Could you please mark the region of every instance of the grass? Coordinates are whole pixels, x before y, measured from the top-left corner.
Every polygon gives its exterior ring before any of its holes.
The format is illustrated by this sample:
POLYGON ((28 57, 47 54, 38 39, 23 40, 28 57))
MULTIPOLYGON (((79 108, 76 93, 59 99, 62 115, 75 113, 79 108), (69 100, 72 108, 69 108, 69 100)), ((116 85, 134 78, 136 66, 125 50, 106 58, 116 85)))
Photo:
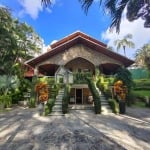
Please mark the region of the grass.
POLYGON ((133 90, 132 93, 137 96, 139 97, 143 97, 147 96, 150 97, 150 91, 148 90, 133 90))
POLYGON ((150 79, 136 79, 138 80, 134 80, 135 86, 141 86, 139 87, 144 86, 150 86, 150 79))
POLYGON ((132 106, 134 107, 145 108, 146 107, 144 102, 139 101, 135 102, 132 106))

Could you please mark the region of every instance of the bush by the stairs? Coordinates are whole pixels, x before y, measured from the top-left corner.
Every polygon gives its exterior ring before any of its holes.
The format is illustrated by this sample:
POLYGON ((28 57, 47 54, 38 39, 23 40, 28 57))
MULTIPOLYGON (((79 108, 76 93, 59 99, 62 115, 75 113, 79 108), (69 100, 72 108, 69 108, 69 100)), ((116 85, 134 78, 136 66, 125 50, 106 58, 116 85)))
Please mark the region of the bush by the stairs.
POLYGON ((29 108, 35 108, 36 106, 36 99, 33 97, 31 97, 28 102, 28 103, 29 108))
POLYGON ((115 112, 116 114, 119 113, 119 105, 115 99, 109 99, 109 104, 114 114, 115 112))
POLYGON ((51 89, 49 97, 53 99, 55 99, 58 93, 60 86, 57 84, 55 84, 51 89))
POLYGON ((65 85, 64 94, 62 100, 62 110, 63 114, 69 113, 68 112, 68 107, 70 96, 69 97, 70 93, 70 85, 65 85))
POLYGON ((101 112, 101 103, 99 94, 97 90, 94 82, 91 78, 87 78, 87 82, 90 90, 92 94, 94 102, 95 113, 98 114, 102 113, 101 112))
POLYGON ((48 101, 44 108, 44 115, 46 116, 52 112, 52 108, 54 105, 55 101, 56 100, 51 98, 49 99, 48 100, 48 101))
POLYGON ((2 105, 6 108, 11 107, 12 103, 12 97, 9 95, 0 95, 0 105, 2 105))

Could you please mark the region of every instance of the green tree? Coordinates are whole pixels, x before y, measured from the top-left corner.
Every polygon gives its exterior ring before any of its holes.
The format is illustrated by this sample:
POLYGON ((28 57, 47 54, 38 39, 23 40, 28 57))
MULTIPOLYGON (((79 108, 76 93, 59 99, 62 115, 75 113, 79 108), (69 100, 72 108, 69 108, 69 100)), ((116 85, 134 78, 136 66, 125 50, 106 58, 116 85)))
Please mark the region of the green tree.
POLYGON ((150 74, 150 44, 145 44, 145 45, 136 51, 135 56, 135 60, 137 64, 143 67, 146 67, 148 70, 150 74))
POLYGON ((114 82, 119 81, 117 80, 122 80, 124 84, 128 87, 128 91, 129 93, 131 89, 134 84, 133 82, 132 75, 129 70, 123 67, 119 67, 121 68, 118 68, 116 75, 115 73, 115 78, 114 82))
MULTIPOLYGON (((119 32, 120 30, 120 25, 123 13, 126 7, 127 9, 126 16, 129 21, 133 21, 139 18, 141 18, 145 21, 144 23, 144 27, 150 27, 150 4, 149 0, 99 0, 99 5, 105 4, 104 5, 104 10, 110 15, 112 20, 111 21, 110 29, 116 28, 116 32, 119 32)), ((92 4, 95 1, 93 0, 78 0, 81 2, 82 6, 82 7, 85 11, 85 13, 87 13, 89 8, 92 4)))
MULTIPOLYGON (((144 27, 150 28, 150 1, 148 0, 99 0, 99 5, 105 6, 104 7, 104 11, 105 11, 110 15, 112 20, 111 19, 110 29, 116 28, 116 32, 119 32, 120 30, 120 25, 123 13, 126 7, 127 9, 126 16, 129 21, 133 21, 139 18, 143 19, 144 21, 144 27), (103 4, 105 5, 102 5, 103 4)), ((93 4, 94 0, 79 0, 86 14, 87 14, 88 11, 90 6, 93 4)), ((46 6, 48 6, 48 4, 52 4, 53 0, 41 0, 42 4, 43 4, 46 6)))
MULTIPOLYGON (((21 65, 24 61, 25 60, 30 58, 33 57, 33 54, 38 53, 39 53, 41 48, 42 42, 39 36, 35 33, 33 29, 25 23, 19 22, 19 20, 13 18, 11 15, 10 11, 6 8, 0 7, 0 65, 1 63, 0 70, 0 75, 6 75, 8 79, 9 78, 13 75, 17 75, 19 78, 20 80, 20 73, 24 74, 22 73, 24 72, 16 71, 15 64, 17 63, 21 63, 21 65)), ((8 80, 6 82, 6 89, 7 89, 12 86, 10 84, 12 83, 7 82, 8 80)), ((21 70, 23 69, 21 68, 20 68, 21 70)))
POLYGON ((117 51, 118 53, 119 49, 123 48, 125 57, 126 55, 126 47, 133 48, 135 47, 134 43, 130 40, 128 39, 132 39, 132 35, 131 34, 127 34, 127 35, 122 38, 124 39, 119 39, 114 41, 114 43, 117 47, 117 51))

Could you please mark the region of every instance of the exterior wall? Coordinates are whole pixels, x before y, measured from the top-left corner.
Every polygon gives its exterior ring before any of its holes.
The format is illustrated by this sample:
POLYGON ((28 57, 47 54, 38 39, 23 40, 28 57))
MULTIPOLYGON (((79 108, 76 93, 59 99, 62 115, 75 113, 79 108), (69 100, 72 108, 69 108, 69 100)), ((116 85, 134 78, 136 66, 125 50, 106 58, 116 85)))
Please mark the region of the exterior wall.
POLYGON ((81 58, 76 58, 78 59, 75 59, 69 62, 65 65, 65 69, 66 68, 73 72, 78 72, 80 68, 81 71, 86 71, 87 68, 89 70, 87 71, 94 72, 95 70, 95 68, 93 64, 86 60, 81 58))
POLYGON ((79 44, 77 45, 76 45, 68 49, 67 49, 61 53, 58 54, 43 62, 37 65, 39 66, 45 64, 50 64, 65 65, 72 60, 80 57, 85 59, 92 63, 93 65, 97 66, 101 64, 110 63, 119 64, 117 65, 122 65, 121 62, 120 62, 109 57, 96 51, 89 48, 83 45, 79 44))

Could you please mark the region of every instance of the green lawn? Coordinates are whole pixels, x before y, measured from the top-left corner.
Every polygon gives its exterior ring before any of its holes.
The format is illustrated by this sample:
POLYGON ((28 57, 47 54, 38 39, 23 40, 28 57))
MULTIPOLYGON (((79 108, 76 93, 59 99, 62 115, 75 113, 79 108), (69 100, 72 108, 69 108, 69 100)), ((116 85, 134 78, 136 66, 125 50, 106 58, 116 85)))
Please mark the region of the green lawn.
POLYGON ((150 98, 150 90, 136 90, 132 91, 133 94, 137 96, 142 97, 149 96, 150 98))
POLYGON ((132 105, 133 107, 137 107, 144 108, 146 107, 144 102, 138 101, 133 104, 132 105))

